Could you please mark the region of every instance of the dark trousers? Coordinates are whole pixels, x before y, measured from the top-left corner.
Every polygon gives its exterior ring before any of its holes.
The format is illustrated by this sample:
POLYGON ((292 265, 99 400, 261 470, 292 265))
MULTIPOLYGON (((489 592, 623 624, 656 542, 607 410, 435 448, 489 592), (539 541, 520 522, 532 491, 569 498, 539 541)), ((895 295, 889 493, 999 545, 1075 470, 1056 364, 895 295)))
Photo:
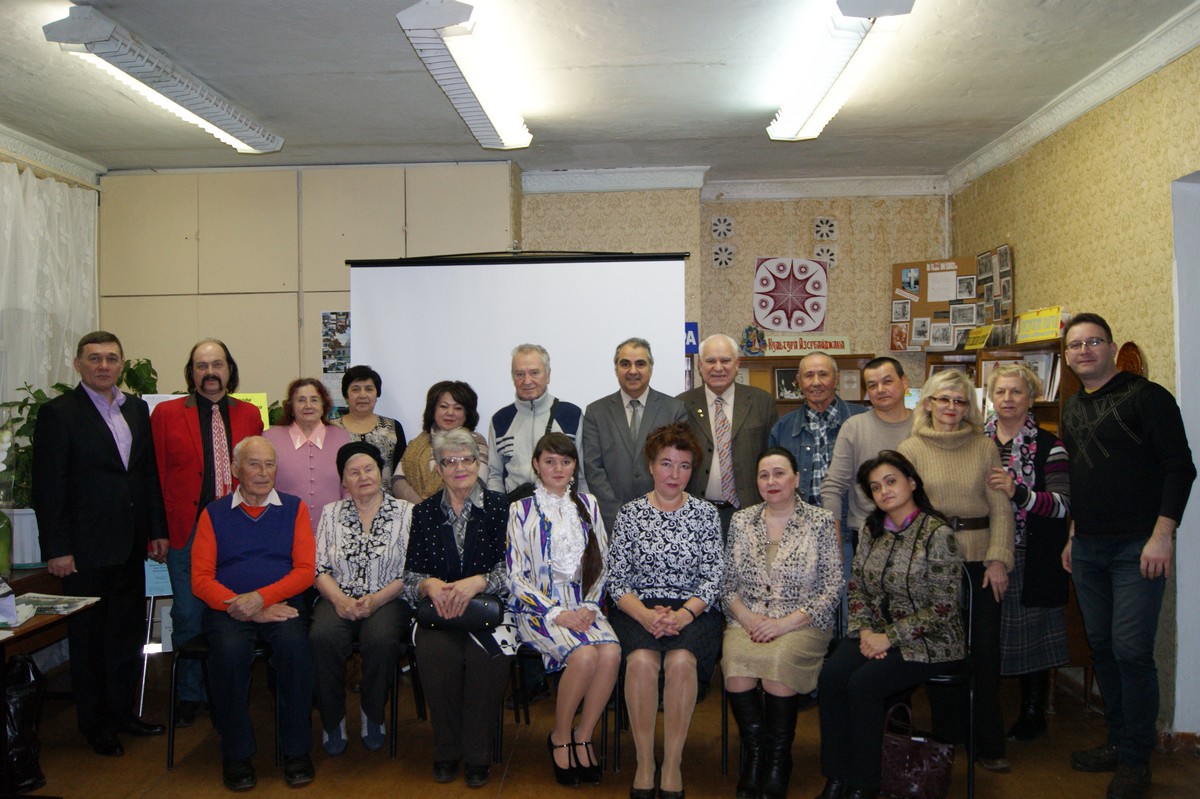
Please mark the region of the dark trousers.
MULTIPOLYGON (((981 587, 985 569, 982 562, 968 562, 966 566, 974 589, 974 622, 972 632, 972 655, 976 669, 976 743, 978 758, 998 759, 1006 756, 1006 735, 1000 703, 1001 637, 1001 603, 996 601, 991 587, 981 587)), ((930 686, 927 690, 933 722, 933 733, 941 740, 963 743, 967 738, 968 716, 968 694, 966 686, 930 686)))
POLYGON ((858 638, 842 638, 834 653, 825 663, 820 674, 818 687, 822 774, 827 778, 841 780, 853 787, 877 791, 880 785, 883 726, 888 698, 947 670, 950 665, 906 662, 894 646, 882 660, 871 659, 861 655, 858 638))
POLYGON ((1146 579, 1140 574, 1140 556, 1147 539, 1111 539, 1075 536, 1072 547, 1072 578, 1093 658, 1096 676, 1104 700, 1108 743, 1117 746, 1120 761, 1136 765, 1147 763, 1156 742, 1156 723, 1159 706, 1159 689, 1154 646, 1166 578, 1146 579))
MULTIPOLYGON (((205 604, 191 593, 191 551, 195 533, 194 528, 184 548, 169 550, 166 563, 172 589, 171 617, 172 621, 172 643, 175 649, 203 633, 202 622, 205 604)), ((199 661, 189 659, 178 661, 177 666, 179 687, 178 700, 199 702, 208 701, 199 661)))
POLYGON ((500 711, 506 683, 511 667, 511 656, 491 656, 471 640, 468 633, 418 628, 416 636, 416 650, 419 670, 429 709, 434 737, 434 760, 461 760, 470 765, 486 765, 490 762, 496 717, 500 711))
MULTIPOLYGON (((208 608, 204 615, 204 630, 211 650, 208 667, 213 717, 220 736, 222 758, 229 760, 250 759, 257 750, 248 707, 251 666, 254 660, 253 649, 259 639, 270 645, 272 653, 269 663, 276 677, 276 700, 279 706, 279 729, 283 755, 289 757, 307 754, 312 746, 311 714, 313 690, 313 660, 308 640, 307 619, 304 614, 282 622, 261 623, 237 621, 227 613, 208 608)), ((301 600, 295 598, 288 603, 301 610, 301 600)))
POLYGON ((352 621, 340 618, 331 603, 321 599, 315 607, 309 636, 314 658, 318 708, 321 714, 323 729, 333 732, 345 716, 345 665, 355 640, 359 640, 362 663, 362 677, 360 685, 360 702, 369 722, 377 725, 383 723, 385 702, 406 629, 404 625, 405 615, 400 601, 392 601, 375 609, 369 617, 352 621))
POLYGON ((86 736, 115 731, 118 726, 134 718, 145 622, 144 546, 137 543, 124 563, 107 567, 88 568, 63 578, 63 592, 68 595, 100 597, 100 602, 69 617, 67 623, 71 681, 75 697, 79 729, 86 736))

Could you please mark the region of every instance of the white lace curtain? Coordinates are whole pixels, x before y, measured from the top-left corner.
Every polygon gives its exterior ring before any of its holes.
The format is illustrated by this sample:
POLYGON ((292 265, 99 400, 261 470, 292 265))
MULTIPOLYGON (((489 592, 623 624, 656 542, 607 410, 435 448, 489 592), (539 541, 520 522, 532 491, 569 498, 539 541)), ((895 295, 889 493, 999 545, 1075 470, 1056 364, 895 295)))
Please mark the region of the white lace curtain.
POLYGON ((76 343, 83 334, 95 329, 97 320, 96 247, 97 204, 95 191, 71 187, 51 179, 37 179, 28 169, 20 173, 14 163, 0 163, 0 401, 18 399, 16 389, 26 382, 45 388, 56 382, 75 383, 72 365, 76 343))

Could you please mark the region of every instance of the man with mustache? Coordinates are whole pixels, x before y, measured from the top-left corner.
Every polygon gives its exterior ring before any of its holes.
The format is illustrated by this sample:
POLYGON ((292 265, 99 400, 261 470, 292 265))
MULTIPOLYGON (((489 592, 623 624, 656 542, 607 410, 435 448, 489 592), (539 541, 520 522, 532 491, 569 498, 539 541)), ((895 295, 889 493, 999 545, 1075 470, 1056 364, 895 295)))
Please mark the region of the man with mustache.
MULTIPOLYGON (((236 485, 230 465, 232 449, 244 438, 263 433, 262 415, 254 405, 228 396, 238 386, 238 368, 226 345, 218 339, 202 339, 192 349, 184 370, 188 395, 158 404, 150 417, 166 514, 170 545, 167 562, 173 593, 172 616, 174 642, 181 644, 202 633, 203 604, 193 595, 191 583, 191 546, 198 517, 207 504, 232 492, 236 485)), ((175 717, 176 727, 190 727, 206 697, 199 662, 180 662, 179 701, 175 717)))

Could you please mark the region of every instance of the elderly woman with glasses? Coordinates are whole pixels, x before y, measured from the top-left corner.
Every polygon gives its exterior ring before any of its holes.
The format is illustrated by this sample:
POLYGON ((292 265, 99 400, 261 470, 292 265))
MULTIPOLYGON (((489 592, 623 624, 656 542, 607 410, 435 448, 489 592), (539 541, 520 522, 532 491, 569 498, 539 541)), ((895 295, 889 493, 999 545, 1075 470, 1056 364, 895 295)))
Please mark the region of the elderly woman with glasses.
MULTIPOLYGON (((509 507, 505 495, 485 490, 479 482, 479 449, 470 431, 460 428, 435 434, 432 447, 445 488, 414 507, 406 566, 404 597, 415 607, 428 597, 438 618, 450 620, 463 616, 471 599, 480 594, 507 596, 506 531, 509 507)), ((493 736, 511 662, 491 632, 417 627, 415 640, 418 665, 428 701, 434 737, 434 781, 452 782, 462 761, 466 784, 475 789, 487 783, 493 736)))
MULTIPOLYGON (((980 766, 993 771, 1008 771, 1004 728, 1000 705, 1000 609, 1014 562, 1014 518, 1008 494, 989 485, 991 470, 1001 466, 996 444, 982 434, 983 422, 973 383, 963 371, 947 370, 933 374, 922 389, 922 398, 914 414, 912 435, 897 448, 921 475, 932 506, 947 519, 967 567, 974 596, 973 654, 977 669, 976 702, 976 735, 980 766)), ((960 741, 967 739, 966 692, 949 687, 929 690, 935 735, 945 740, 960 741)))

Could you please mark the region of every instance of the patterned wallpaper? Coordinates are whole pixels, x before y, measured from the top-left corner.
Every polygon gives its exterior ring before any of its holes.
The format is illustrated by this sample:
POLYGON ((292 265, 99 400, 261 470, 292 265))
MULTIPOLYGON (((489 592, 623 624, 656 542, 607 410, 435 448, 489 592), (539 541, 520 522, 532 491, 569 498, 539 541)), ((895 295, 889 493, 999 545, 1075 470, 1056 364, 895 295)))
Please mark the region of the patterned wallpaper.
POLYGON ((1200 111, 1196 106, 1196 86, 1200 84, 1200 53, 1197 49, 1067 126, 1012 162, 990 172, 956 194, 952 202, 954 250, 961 254, 973 254, 1007 242, 1013 247, 1017 312, 1061 303, 1071 312, 1094 311, 1107 318, 1118 341, 1135 340, 1145 354, 1150 378, 1174 391, 1173 248, 1170 182, 1200 169, 1200 111))
POLYGON ((522 250, 597 251, 655 253, 678 252, 690 253, 685 266, 686 297, 685 308, 688 320, 699 318, 703 301, 700 280, 700 242, 698 226, 699 190, 663 190, 659 191, 593 192, 551 194, 527 194, 522 199, 522 250))
MULTIPOLYGON (((686 271, 688 319, 699 320, 701 337, 720 331, 736 336, 752 319, 750 308, 755 260, 758 256, 813 257, 817 247, 832 248, 837 262, 830 274, 830 302, 825 331, 848 336, 855 351, 886 352, 892 263, 941 256, 944 250, 944 201, 940 198, 852 198, 831 200, 700 202, 696 190, 595 193, 534 194, 523 197, 523 249, 545 249, 691 252, 686 271), (836 222, 836 239, 817 239, 814 228, 817 218, 836 222), (733 247, 730 266, 715 268, 713 250, 718 246, 733 247), (729 221, 729 235, 714 235, 713 220, 720 217, 729 221)), ((915 377, 923 373, 923 358, 919 355, 902 358, 915 377)))
MULTIPOLYGON (((709 202, 701 204, 702 242, 706 247, 699 262, 704 303, 700 320, 701 336, 720 331, 736 336, 753 320, 751 308, 755 263, 759 257, 791 257, 832 259, 825 333, 848 336, 853 352, 887 353, 890 316, 891 264, 943 256, 945 244, 945 204, 941 197, 909 198, 851 198, 774 201, 709 202), (721 252, 732 264, 725 268, 714 267, 713 247, 730 247, 733 253, 721 252), (717 236, 713 230, 730 230, 727 236, 717 236)), ((923 354, 900 358, 918 384, 923 373, 923 354)))

